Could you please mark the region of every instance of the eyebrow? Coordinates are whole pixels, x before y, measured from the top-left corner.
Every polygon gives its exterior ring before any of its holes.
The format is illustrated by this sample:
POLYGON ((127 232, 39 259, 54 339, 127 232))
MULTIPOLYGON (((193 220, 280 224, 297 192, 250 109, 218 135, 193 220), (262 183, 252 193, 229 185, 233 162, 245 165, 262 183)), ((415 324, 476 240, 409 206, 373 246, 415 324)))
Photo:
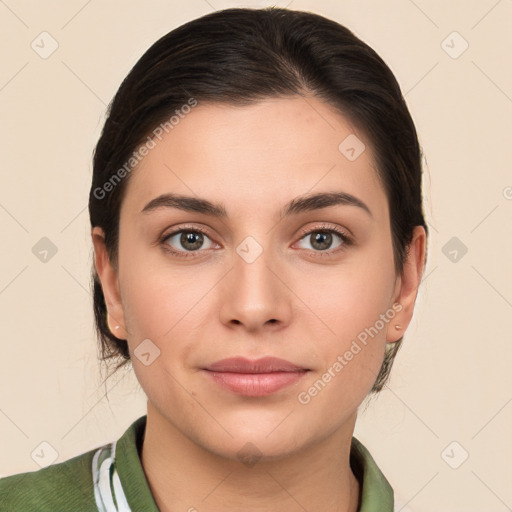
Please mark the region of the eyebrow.
MULTIPOLYGON (((373 218, 372 212, 366 204, 358 198, 348 193, 342 192, 329 192, 325 193, 317 193, 297 197, 287 203, 281 211, 281 218, 311 211, 337 205, 343 205, 357 207, 365 211, 369 216, 373 218)), ((223 204, 219 203, 214 203, 206 199, 170 193, 165 193, 153 199, 144 206, 140 213, 146 214, 162 208, 172 208, 190 212, 199 213, 218 218, 228 218, 227 212, 223 204)))

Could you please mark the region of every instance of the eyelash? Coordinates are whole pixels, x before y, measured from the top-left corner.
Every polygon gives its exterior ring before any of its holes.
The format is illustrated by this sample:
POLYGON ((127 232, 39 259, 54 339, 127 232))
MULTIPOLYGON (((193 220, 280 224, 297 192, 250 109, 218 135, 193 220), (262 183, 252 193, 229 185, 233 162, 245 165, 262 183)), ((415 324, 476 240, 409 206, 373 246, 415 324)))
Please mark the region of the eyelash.
MULTIPOLYGON (((299 239, 301 240, 314 233, 333 233, 339 236, 343 242, 341 246, 333 250, 321 251, 312 251, 316 256, 325 257, 329 257, 340 251, 345 250, 348 246, 353 245, 353 240, 347 233, 339 228, 327 225, 322 225, 302 232, 299 239)), ((202 250, 194 251, 178 251, 169 248, 169 244, 166 243, 168 239, 177 234, 185 232, 192 233, 200 233, 210 238, 206 230, 194 226, 181 226, 180 228, 164 235, 159 241, 164 250, 178 257, 185 258, 196 257, 194 256, 202 250)))

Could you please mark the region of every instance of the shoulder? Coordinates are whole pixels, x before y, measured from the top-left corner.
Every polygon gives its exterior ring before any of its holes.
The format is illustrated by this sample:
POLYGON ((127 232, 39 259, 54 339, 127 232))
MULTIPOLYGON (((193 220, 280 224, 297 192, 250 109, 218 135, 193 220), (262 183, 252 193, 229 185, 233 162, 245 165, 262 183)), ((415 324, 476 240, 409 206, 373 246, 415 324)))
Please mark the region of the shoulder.
POLYGON ((32 511, 45 512, 56 512, 73 510, 88 511, 96 511, 92 473, 92 460, 99 447, 65 461, 31 472, 22 473, 0 478, 0 503, 2 512, 28 512, 32 511))
POLYGON ((354 473, 360 484, 360 512, 378 510, 381 512, 392 512, 397 509, 394 506, 394 492, 392 487, 368 449, 359 439, 352 437, 352 442, 350 456, 350 464, 354 473))

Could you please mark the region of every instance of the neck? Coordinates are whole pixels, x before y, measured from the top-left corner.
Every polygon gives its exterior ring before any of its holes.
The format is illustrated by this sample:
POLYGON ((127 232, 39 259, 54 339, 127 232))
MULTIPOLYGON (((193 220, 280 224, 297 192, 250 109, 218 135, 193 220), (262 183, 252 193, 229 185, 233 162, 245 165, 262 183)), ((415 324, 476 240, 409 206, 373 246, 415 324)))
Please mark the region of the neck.
POLYGON ((253 464, 245 464, 240 461, 219 456, 194 442, 165 418, 148 402, 147 422, 141 457, 142 465, 156 504, 161 512, 199 512, 206 509, 210 512, 227 512, 243 510, 274 512, 283 510, 317 512, 328 510, 335 512, 357 512, 359 507, 360 485, 350 467, 350 447, 356 417, 351 418, 350 424, 311 446, 305 447, 279 460, 267 460, 263 457, 253 464))

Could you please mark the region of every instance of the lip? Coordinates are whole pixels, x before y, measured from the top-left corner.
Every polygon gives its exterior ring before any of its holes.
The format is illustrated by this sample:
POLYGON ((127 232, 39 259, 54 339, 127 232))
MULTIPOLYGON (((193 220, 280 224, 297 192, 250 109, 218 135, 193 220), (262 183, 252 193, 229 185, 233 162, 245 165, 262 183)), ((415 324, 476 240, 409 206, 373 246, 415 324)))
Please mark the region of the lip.
POLYGON ((251 360, 241 357, 222 359, 202 369, 218 385, 235 393, 247 396, 258 397, 272 394, 300 380, 309 370, 282 359, 273 357, 266 357, 255 360, 251 360))
POLYGON ((307 369, 294 364, 286 360, 274 357, 267 356, 256 360, 252 360, 242 357, 229 358, 220 360, 212 364, 204 369, 218 372, 229 372, 251 374, 281 372, 294 372, 307 370, 307 369))

